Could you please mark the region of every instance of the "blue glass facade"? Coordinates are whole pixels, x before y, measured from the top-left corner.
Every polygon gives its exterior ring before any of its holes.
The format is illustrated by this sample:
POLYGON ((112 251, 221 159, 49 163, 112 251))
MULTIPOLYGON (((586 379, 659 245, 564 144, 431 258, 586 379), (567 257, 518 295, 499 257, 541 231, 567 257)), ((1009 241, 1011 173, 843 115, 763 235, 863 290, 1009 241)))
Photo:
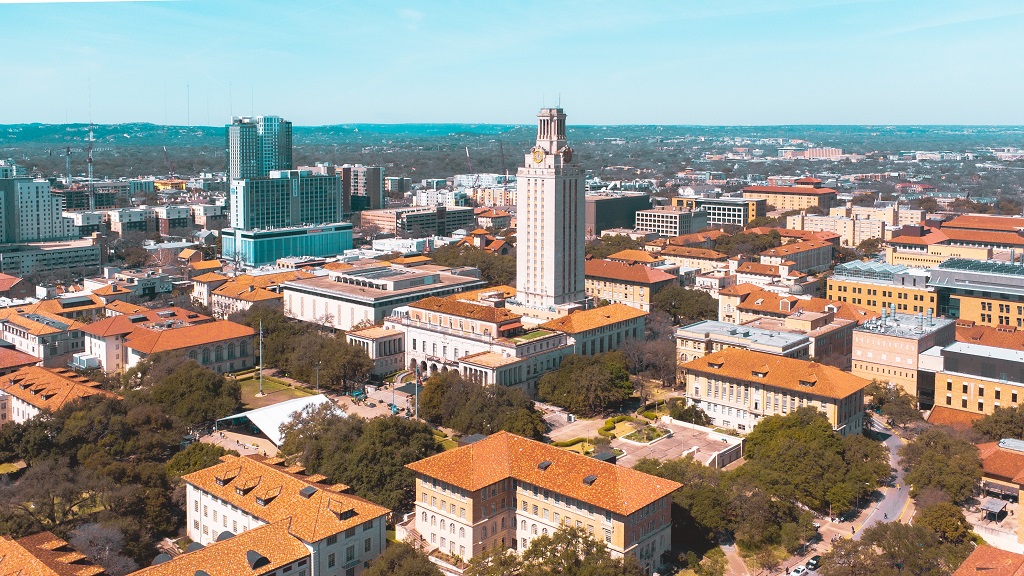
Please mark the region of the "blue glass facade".
POLYGON ((257 266, 274 263, 280 258, 299 256, 328 257, 335 256, 353 247, 352 226, 349 222, 322 226, 314 226, 271 230, 251 231, 227 229, 222 231, 222 254, 225 259, 238 260, 247 266, 257 266))

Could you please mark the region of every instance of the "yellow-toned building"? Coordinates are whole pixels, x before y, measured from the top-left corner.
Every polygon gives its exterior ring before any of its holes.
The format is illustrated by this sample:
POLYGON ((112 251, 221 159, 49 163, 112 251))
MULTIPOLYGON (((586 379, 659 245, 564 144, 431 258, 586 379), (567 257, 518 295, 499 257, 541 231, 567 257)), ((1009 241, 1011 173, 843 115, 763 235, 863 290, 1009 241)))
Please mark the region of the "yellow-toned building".
POLYGON ((906 247, 887 246, 885 250, 885 261, 890 264, 921 268, 932 268, 951 258, 957 257, 975 260, 988 260, 992 258, 992 249, 985 247, 952 246, 939 244, 935 244, 918 249, 910 249, 906 247))
POLYGON ((945 318, 937 318, 924 314, 884 313, 881 317, 868 321, 853 330, 852 373, 863 378, 901 387, 907 393, 916 396, 921 406, 930 406, 932 401, 928 378, 921 367, 927 352, 935 347, 945 346, 955 341, 955 321, 945 318))
POLYGON ((621 261, 603 260, 586 260, 585 265, 585 289, 587 296, 599 301, 603 300, 612 303, 624 304, 646 312, 650 311, 653 298, 661 290, 674 284, 679 285, 679 277, 656 268, 642 264, 627 264, 621 261))
POLYGON ((864 424, 863 390, 871 381, 824 364, 736 348, 727 348, 680 365, 686 384, 686 397, 708 414, 714 425, 749 433, 765 416, 784 415, 803 407, 814 407, 823 413, 836 431, 843 435, 861 434, 864 424))
POLYGON ((580 528, 606 545, 613 556, 634 555, 648 575, 661 570, 671 546, 671 494, 682 486, 677 483, 504 432, 498 432, 481 440, 407 465, 416 475, 416 503, 414 516, 404 526, 407 542, 456 566, 495 547, 523 551, 539 536, 550 535, 563 526, 580 528))
POLYGON ((814 207, 826 211, 836 202, 837 190, 812 186, 800 185, 802 186, 750 186, 743 189, 743 198, 750 200, 762 199, 777 211, 804 210, 814 207))
POLYGON ((935 289, 938 303, 938 314, 952 318, 975 322, 980 325, 1007 328, 1024 328, 1024 266, 1000 261, 977 261, 964 258, 951 258, 930 271, 929 285, 935 289))
POLYGON ((826 296, 829 300, 848 302, 879 313, 893 306, 897 312, 912 313, 930 313, 936 316, 937 308, 935 289, 928 286, 929 272, 912 267, 874 262, 853 261, 836 267, 833 275, 828 278, 826 296))
POLYGON ((724 253, 709 249, 669 245, 660 250, 659 255, 667 262, 680 268, 697 269, 702 274, 717 270, 724 270, 729 268, 729 256, 724 253))
POLYGON ((723 224, 745 226, 756 218, 766 216, 766 200, 753 198, 715 198, 693 197, 674 197, 672 201, 672 206, 681 207, 693 210, 703 209, 707 214, 707 225, 712 226, 723 224))

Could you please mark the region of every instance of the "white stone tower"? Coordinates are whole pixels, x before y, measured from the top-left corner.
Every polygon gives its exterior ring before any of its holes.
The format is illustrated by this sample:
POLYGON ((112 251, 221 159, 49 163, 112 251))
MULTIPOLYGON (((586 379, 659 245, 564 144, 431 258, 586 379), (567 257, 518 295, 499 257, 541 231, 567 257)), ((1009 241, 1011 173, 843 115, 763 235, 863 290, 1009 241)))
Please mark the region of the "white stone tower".
POLYGON ((565 114, 561 108, 544 108, 539 112, 536 146, 525 156, 525 166, 518 169, 517 177, 518 210, 517 215, 517 299, 522 306, 554 310, 586 301, 584 272, 585 228, 585 184, 581 166, 572 163, 573 150, 567 145, 565 131, 565 114))

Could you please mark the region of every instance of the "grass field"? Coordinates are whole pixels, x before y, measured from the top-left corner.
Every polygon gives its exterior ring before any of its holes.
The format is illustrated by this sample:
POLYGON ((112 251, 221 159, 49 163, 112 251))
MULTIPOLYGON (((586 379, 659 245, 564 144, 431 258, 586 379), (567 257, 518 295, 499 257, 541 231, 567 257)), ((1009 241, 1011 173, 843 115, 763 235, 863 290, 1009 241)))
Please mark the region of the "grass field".
POLYGON ((635 431, 636 429, 635 425, 628 421, 623 421, 616 424, 616 426, 612 432, 613 432, 615 438, 619 438, 627 435, 635 431))
POLYGON ((309 392, 300 389, 292 388, 282 381, 264 376, 263 383, 264 396, 260 397, 257 396, 260 386, 258 378, 249 379, 240 381, 242 404, 247 409, 259 408, 295 398, 310 396, 309 392))
POLYGON ((16 471, 20 468, 18 466, 12 463, 2 463, 0 466, 0 474, 9 474, 16 471))

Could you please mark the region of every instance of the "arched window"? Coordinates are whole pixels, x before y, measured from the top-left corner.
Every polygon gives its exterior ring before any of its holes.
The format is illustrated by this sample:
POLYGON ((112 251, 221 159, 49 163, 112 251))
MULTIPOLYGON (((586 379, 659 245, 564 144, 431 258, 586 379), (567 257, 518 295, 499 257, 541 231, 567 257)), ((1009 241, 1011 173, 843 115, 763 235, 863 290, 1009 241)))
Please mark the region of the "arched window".
POLYGON ((205 347, 202 351, 202 363, 205 364, 209 364, 211 360, 211 356, 210 349, 205 347))
POLYGON ((229 360, 235 358, 237 354, 236 351, 236 344, 232 342, 228 344, 227 351, 227 357, 229 360))
POLYGON ((428 513, 424 512, 422 514, 422 521, 425 525, 426 524, 428 517, 427 519, 427 514, 428 513))
POLYGON ((215 361, 220 362, 224 360, 224 351, 223 346, 219 345, 215 348, 215 361))
POLYGON ((521 530, 525 531, 527 529, 527 525, 525 520, 522 520, 521 523, 521 530))
POLYGON ((196 350, 190 350, 188 354, 189 359, 193 361, 197 361, 198 359, 198 355, 196 350))
POLYGON ((536 524, 533 524, 531 527, 531 531, 532 535, 537 535, 538 533, 538 528, 536 524))
POLYGON ((430 518, 431 526, 435 526, 436 524, 436 516, 432 515, 431 516, 431 520, 430 518))
POLYGON ((548 534, 548 530, 547 528, 543 528, 542 531, 542 535, 547 536, 548 534))
POLYGON ((454 523, 451 523, 450 526, 450 532, 453 536, 455 533, 455 529, 456 527, 454 523))
POLYGON ((440 522, 440 526, 441 530, 445 530, 446 526, 446 522, 443 518, 440 522))
POLYGON ((459 532, 459 536, 460 538, 464 538, 465 536, 465 531, 464 527, 460 527, 459 532))
POLYGON ((250 355, 249 349, 249 345, 248 341, 244 340, 239 343, 240 352, 240 356, 245 357, 250 355))

